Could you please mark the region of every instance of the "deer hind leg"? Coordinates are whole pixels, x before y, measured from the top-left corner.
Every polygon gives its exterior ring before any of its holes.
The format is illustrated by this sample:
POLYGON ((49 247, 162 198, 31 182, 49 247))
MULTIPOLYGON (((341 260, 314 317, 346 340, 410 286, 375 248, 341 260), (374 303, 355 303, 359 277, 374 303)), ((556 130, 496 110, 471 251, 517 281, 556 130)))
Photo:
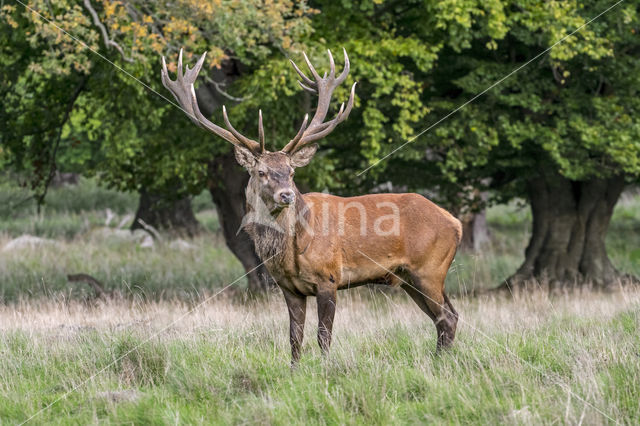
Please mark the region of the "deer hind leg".
POLYGON ((411 273, 410 277, 411 279, 401 286, 411 297, 416 303, 432 320, 436 326, 437 334, 437 350, 444 349, 452 345, 457 327, 458 315, 444 291, 444 276, 438 276, 437 274, 421 273, 411 273))
POLYGON ((317 299, 318 321, 318 332, 317 336, 319 345, 322 351, 323 355, 327 354, 331 344, 332 334, 332 329, 334 320, 336 305, 336 288, 319 290, 316 297, 317 299))

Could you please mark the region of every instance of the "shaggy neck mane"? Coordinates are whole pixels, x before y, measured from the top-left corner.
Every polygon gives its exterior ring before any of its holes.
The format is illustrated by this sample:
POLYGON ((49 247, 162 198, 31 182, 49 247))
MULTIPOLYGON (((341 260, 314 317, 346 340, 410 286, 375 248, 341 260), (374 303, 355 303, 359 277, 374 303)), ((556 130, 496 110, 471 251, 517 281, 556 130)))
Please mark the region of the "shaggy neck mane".
POLYGON ((297 219, 302 217, 307 218, 309 212, 300 192, 294 184, 295 201, 292 206, 274 211, 269 211, 261 201, 257 190, 250 183, 246 190, 247 204, 247 214, 250 219, 244 228, 253 241, 258 255, 262 260, 267 261, 281 263, 288 251, 294 247, 296 235, 300 227, 297 219))

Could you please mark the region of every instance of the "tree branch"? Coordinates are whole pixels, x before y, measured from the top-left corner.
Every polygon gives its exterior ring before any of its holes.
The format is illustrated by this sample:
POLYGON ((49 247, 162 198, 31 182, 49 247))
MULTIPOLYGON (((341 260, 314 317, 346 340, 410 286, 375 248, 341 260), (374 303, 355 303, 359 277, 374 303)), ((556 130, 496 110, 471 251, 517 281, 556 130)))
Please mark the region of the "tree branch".
POLYGON ((75 103, 85 86, 88 79, 88 75, 84 75, 76 88, 68 104, 63 118, 58 129, 58 133, 50 160, 49 173, 46 178, 44 186, 43 192, 36 197, 38 214, 40 213, 41 207, 47 194, 51 181, 55 175, 56 167, 56 158, 59 147, 61 141, 63 128, 68 120, 75 103))
POLYGON ((84 0, 84 6, 89 12, 92 16, 94 24, 99 28, 102 34, 105 46, 108 48, 115 47, 121 55, 123 59, 127 62, 133 63, 135 61, 133 59, 126 56, 121 46, 113 40, 109 38, 109 35, 105 26, 101 22, 97 13, 91 4, 90 0, 84 0))
POLYGON ((207 76, 204 76, 207 83, 211 83, 219 94, 235 102, 242 102, 246 100, 251 98, 251 96, 245 97, 235 97, 226 92, 222 87, 223 87, 223 83, 216 82, 216 81, 207 76))
POLYGON ((558 83, 562 86, 564 86, 565 82, 565 80, 559 73, 557 67, 552 64, 550 65, 552 72, 553 76, 557 83, 558 83))

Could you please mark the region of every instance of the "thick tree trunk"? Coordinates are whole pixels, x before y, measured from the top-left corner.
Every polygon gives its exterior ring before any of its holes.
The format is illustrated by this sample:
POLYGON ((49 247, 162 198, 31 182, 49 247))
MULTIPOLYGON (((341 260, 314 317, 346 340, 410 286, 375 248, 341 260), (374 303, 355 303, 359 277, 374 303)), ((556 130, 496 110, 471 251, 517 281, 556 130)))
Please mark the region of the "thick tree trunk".
POLYGON ((513 287, 533 280, 550 283, 551 288, 589 283, 604 286, 616 284, 623 277, 612 264, 606 252, 605 237, 614 207, 624 187, 624 180, 621 176, 608 179, 595 179, 587 181, 572 181, 556 174, 538 178, 529 182, 529 195, 533 218, 532 236, 525 252, 525 260, 515 275, 508 280, 503 287, 513 287))
POLYGON ((186 236, 193 237, 201 231, 201 227, 194 215, 191 205, 191 199, 187 197, 175 200, 169 198, 160 194, 154 194, 143 190, 140 194, 140 199, 138 208, 135 219, 131 227, 132 230, 136 229, 145 228, 144 223, 155 228, 168 231, 174 235, 186 236))
POLYGON ((245 212, 245 190, 250 176, 237 164, 232 152, 214 159, 209 165, 209 180, 208 187, 217 210, 222 230, 227 246, 242 263, 247 273, 249 291, 256 293, 265 291, 272 283, 269 273, 257 255, 252 241, 246 232, 240 228, 245 212))
MULTIPOLYGON (((263 293, 273 282, 266 268, 255 252, 253 243, 247 233, 240 229, 241 223, 245 213, 245 190, 249 176, 237 163, 232 151, 226 154, 216 157, 209 164, 208 187, 217 210, 220 223, 227 246, 240 261, 247 272, 248 286, 250 293, 263 293)), ((197 90, 197 94, 200 106, 205 115, 210 115, 225 102, 211 85, 200 85, 197 90)), ((230 62, 226 64, 230 69, 220 69, 217 74, 212 77, 217 81, 229 81, 237 77, 237 64, 230 62)))

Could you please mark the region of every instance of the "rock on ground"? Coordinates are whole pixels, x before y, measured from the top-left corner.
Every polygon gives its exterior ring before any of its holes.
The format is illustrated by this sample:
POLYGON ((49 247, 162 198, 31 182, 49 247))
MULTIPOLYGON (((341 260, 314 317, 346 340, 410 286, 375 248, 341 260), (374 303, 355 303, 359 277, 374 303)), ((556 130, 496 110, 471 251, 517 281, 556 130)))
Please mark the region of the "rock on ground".
POLYGON ((9 252, 17 250, 28 249, 32 249, 38 247, 50 245, 49 246, 57 245, 57 242, 53 240, 25 234, 10 241, 2 247, 2 252, 9 252))

